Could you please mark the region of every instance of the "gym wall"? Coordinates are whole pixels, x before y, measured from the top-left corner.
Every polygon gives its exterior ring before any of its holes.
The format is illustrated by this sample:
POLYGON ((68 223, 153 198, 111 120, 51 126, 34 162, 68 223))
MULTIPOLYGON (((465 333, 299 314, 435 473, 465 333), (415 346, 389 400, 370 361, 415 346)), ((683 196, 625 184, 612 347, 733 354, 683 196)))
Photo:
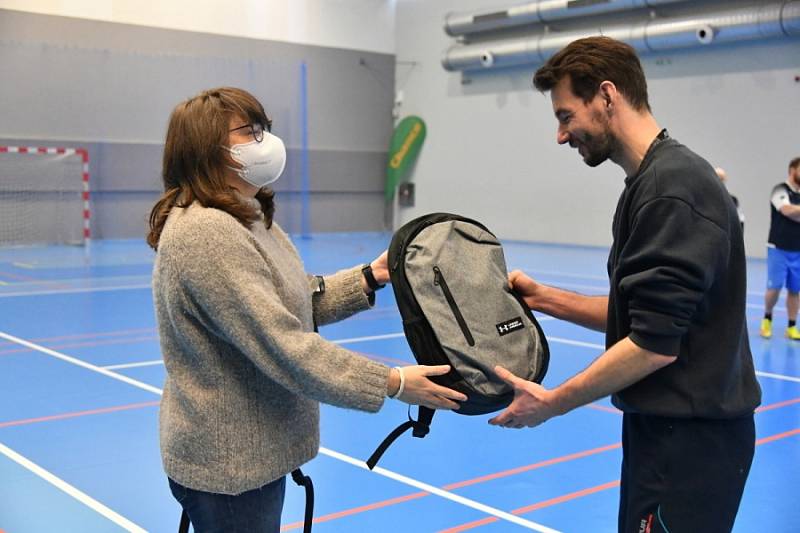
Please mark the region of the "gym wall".
POLYGON ((274 186, 278 193, 276 219, 290 231, 300 231, 300 152, 302 137, 300 64, 306 62, 311 231, 372 231, 384 229, 383 183, 386 152, 392 129, 394 58, 392 54, 149 27, 0 9, 0 130, 0 145, 85 147, 89 149, 93 216, 93 238, 143 238, 150 208, 161 191, 160 174, 162 147, 169 113, 178 102, 207 88, 223 85, 239 86, 255 93, 275 120, 274 131, 285 139, 290 157, 285 174, 274 186))
MULTIPOLYGON (((604 246, 611 243, 611 220, 624 179, 623 170, 609 162, 594 169, 587 168, 574 149, 556 144, 556 124, 549 97, 532 89, 531 77, 538 65, 466 75, 445 71, 440 64, 444 52, 456 42, 442 28, 447 13, 513 5, 507 0, 406 0, 397 4, 397 87, 403 92, 402 114, 418 114, 427 121, 427 138, 414 171, 416 206, 400 209, 400 223, 430 211, 450 211, 477 218, 505 239, 604 246)), ((773 185, 786 179, 788 160, 800 155, 797 126, 800 105, 800 39, 790 38, 706 47, 642 56, 655 117, 672 135, 714 164, 728 170, 730 191, 738 197, 746 217, 745 240, 749 256, 764 256, 769 223, 769 197, 773 185)), ((706 2, 713 8, 759 4, 752 2, 706 2)), ((612 23, 624 22, 624 15, 615 14, 612 23)), ((696 2, 686 2, 676 8, 693 8, 696 2)))

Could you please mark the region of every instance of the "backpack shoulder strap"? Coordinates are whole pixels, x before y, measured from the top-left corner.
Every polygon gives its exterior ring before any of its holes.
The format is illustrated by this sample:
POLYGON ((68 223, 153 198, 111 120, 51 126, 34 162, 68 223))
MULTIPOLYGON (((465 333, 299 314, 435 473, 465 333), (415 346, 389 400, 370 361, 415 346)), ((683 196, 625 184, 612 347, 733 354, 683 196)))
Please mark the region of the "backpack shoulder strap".
POLYGON ((292 480, 299 486, 304 486, 306 498, 305 504, 304 521, 304 533, 311 533, 313 519, 314 497, 314 491, 311 478, 303 473, 299 467, 291 472, 292 480))
POLYGON ((421 406, 419 408, 418 420, 412 420, 409 415, 409 420, 400 425, 387 436, 369 458, 366 463, 370 470, 374 469, 377 463, 388 448, 397 438, 408 430, 413 429, 412 436, 419 438, 423 438, 429 433, 432 420, 436 410, 421 406))

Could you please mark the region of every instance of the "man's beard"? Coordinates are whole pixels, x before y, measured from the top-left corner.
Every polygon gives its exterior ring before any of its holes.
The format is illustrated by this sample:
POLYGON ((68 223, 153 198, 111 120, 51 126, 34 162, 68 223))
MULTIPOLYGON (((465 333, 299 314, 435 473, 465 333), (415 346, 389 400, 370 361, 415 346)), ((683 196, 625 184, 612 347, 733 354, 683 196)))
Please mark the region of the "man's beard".
POLYGON ((595 167, 601 164, 611 157, 617 147, 617 140, 613 134, 609 131, 607 119, 598 113, 594 117, 596 122, 600 124, 602 128, 599 133, 593 134, 586 133, 584 139, 581 144, 585 146, 586 154, 583 161, 590 167, 595 167))

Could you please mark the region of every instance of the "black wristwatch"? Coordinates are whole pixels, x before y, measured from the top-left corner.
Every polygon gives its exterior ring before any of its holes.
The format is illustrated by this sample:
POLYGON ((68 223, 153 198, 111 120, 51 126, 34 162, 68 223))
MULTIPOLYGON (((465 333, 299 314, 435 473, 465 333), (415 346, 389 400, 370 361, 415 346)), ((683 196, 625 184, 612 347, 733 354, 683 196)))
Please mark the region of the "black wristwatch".
POLYGON ((370 264, 366 264, 361 270, 369 288, 374 292, 385 287, 385 284, 379 284, 375 278, 370 264))

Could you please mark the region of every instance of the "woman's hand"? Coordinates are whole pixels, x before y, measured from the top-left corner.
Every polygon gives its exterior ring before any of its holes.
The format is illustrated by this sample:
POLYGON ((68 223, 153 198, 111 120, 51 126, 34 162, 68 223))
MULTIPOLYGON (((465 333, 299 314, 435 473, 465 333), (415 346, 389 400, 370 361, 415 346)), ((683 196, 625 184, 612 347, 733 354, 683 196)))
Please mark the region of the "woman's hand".
MULTIPOLYGON (((437 384, 427 378, 427 377, 447 374, 451 370, 449 365, 428 366, 422 365, 403 366, 404 382, 404 388, 398 399, 406 403, 414 405, 420 405, 434 409, 456 410, 461 406, 456 402, 467 400, 467 396, 462 393, 437 384)), ((390 394, 395 394, 399 386, 399 373, 398 369, 392 369, 392 375, 390 376, 389 387, 390 394)))
POLYGON ((391 283, 390 278, 388 264, 388 250, 386 250, 373 261, 371 262, 370 266, 371 266, 373 275, 379 284, 391 283))

